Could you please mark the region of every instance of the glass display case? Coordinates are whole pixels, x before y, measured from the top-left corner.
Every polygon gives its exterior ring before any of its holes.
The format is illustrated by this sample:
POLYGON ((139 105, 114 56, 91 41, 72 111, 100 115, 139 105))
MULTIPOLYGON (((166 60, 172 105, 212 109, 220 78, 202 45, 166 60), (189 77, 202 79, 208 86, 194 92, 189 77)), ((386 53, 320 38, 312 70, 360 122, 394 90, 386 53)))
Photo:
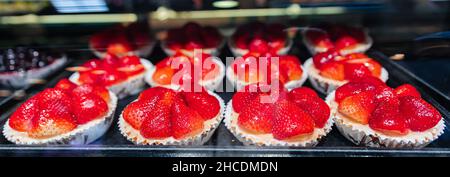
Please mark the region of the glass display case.
MULTIPOLYGON (((74 0, 18 1, 0 1, 0 75, 0 156, 130 156, 160 157, 201 156, 209 157, 222 156, 281 157, 298 156, 450 156, 449 110, 450 106, 450 2, 442 0, 391 1, 387 0, 192 0, 74 0), (272 56, 280 56, 280 66, 284 55, 297 57, 302 65, 304 80, 286 89, 292 90, 301 86, 312 88, 323 101, 334 92, 331 86, 324 90, 311 78, 306 62, 319 53, 337 49, 340 45, 332 38, 333 49, 319 50, 318 43, 308 41, 310 31, 333 34, 329 29, 338 26, 345 33, 354 29, 362 34, 364 49, 347 52, 339 49, 338 54, 346 57, 355 52, 364 53, 379 64, 388 75, 385 79, 387 86, 395 88, 403 84, 410 84, 420 93, 420 97, 443 117, 436 126, 442 125, 442 129, 432 133, 433 141, 426 145, 393 146, 381 143, 380 137, 368 136, 378 147, 357 140, 351 141, 331 122, 328 132, 313 145, 303 146, 291 142, 278 144, 250 143, 227 126, 226 109, 237 92, 234 85, 230 83, 228 68, 230 63, 227 57, 244 56, 259 50, 266 50, 263 45, 243 42, 245 46, 241 48, 240 37, 248 35, 252 38, 277 38, 267 44, 272 56), (206 85, 208 94, 220 97, 220 109, 217 120, 207 134, 201 133, 200 139, 180 140, 162 141, 159 137, 154 141, 147 141, 131 136, 124 127, 126 117, 124 108, 140 99, 142 91, 163 83, 162 78, 156 78, 155 73, 168 56, 193 55, 190 49, 200 49, 217 58, 219 71, 212 85, 206 85), (36 95, 56 85, 64 78, 77 84, 106 85, 111 95, 106 103, 110 106, 117 100, 115 111, 105 113, 105 127, 93 128, 81 123, 73 131, 81 129, 96 129, 93 134, 72 134, 68 140, 50 141, 68 133, 35 138, 29 133, 12 128, 11 117, 36 95), (92 69, 95 74, 86 77, 122 72, 129 74, 123 80, 116 82, 121 75, 109 75, 106 80, 87 81, 80 79, 92 69), (120 66, 108 62, 117 55, 124 64, 120 66), (129 56, 136 56, 139 67, 125 63, 132 60, 129 56), (281 33, 282 47, 274 49, 276 41, 281 33), (137 75, 129 73, 137 71, 141 73, 137 75)), ((40 124, 31 119, 29 131, 40 124)), ((196 112, 202 115, 210 109, 206 107, 196 112)), ((329 119, 335 121, 336 112, 332 110, 329 119)), ((85 110, 78 114, 88 116, 93 113, 85 110)), ((41 103, 41 108, 55 103, 41 103)), ((351 42, 345 41, 341 44, 345 47, 351 42)), ((52 133, 51 127, 43 128, 48 132, 52 133)), ((405 134, 393 136, 400 139, 405 134)), ((205 119, 204 127, 210 126, 205 119)), ((430 133, 421 129, 421 133, 430 133)), ((420 122, 420 126, 427 124, 420 122)))

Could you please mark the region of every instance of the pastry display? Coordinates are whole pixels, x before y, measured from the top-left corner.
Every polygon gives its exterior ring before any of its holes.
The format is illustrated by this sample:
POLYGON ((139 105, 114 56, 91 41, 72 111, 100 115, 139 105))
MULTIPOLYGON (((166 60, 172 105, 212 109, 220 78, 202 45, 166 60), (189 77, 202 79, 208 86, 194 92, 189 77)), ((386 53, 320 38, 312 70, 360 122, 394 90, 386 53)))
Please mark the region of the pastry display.
POLYGON ((136 100, 126 106, 119 118, 119 127, 120 131, 128 140, 140 145, 202 145, 209 139, 221 122, 224 105, 223 100, 215 94, 204 89, 200 89, 201 91, 196 92, 185 89, 173 89, 162 87, 153 87, 142 92, 136 100))
POLYGON ((117 102, 116 96, 105 88, 100 86, 86 84, 77 86, 66 79, 62 79, 54 88, 48 88, 31 97, 18 107, 15 111, 9 118, 4 126, 3 133, 7 140, 19 145, 38 145, 61 144, 68 144, 75 145, 88 144, 96 140, 106 132, 110 126, 112 121, 117 102))
POLYGON ((376 78, 367 79, 350 82, 340 87, 330 94, 326 100, 332 109, 332 114, 335 119, 336 126, 342 135, 357 145, 375 147, 402 148, 419 148, 427 145, 438 138, 444 131, 444 121, 440 113, 429 103, 422 99, 420 94, 412 85, 406 84, 393 88, 389 87, 376 78))
POLYGON ((245 145, 270 146, 283 146, 312 147, 318 144, 319 140, 332 130, 333 120, 330 116, 330 109, 326 103, 319 97, 315 91, 306 87, 301 87, 288 91, 282 87, 276 88, 271 88, 272 86, 257 84, 252 84, 246 86, 241 90, 234 94, 232 99, 227 105, 224 122, 227 127, 234 135, 239 140, 245 145))

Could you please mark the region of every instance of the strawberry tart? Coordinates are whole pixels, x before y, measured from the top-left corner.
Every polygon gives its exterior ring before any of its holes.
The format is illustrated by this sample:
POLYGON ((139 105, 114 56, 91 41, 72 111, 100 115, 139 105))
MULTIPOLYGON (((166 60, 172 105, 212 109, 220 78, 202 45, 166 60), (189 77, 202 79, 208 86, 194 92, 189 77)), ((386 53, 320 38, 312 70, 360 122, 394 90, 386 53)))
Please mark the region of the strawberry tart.
POLYGON ((117 102, 117 98, 114 94, 103 87, 85 84, 77 86, 66 79, 62 79, 54 88, 48 88, 30 98, 17 108, 15 112, 10 117, 4 126, 3 133, 7 140, 16 144, 25 145, 69 144, 74 145, 88 144, 94 141, 103 135, 111 125, 117 102))
POLYGON ((333 120, 330 116, 330 109, 326 103, 312 89, 305 87, 301 87, 288 91, 283 88, 275 89, 268 91, 271 86, 255 84, 251 84, 236 93, 227 105, 224 120, 226 126, 234 135, 239 140, 245 145, 268 146, 312 147, 318 144, 320 139, 326 136, 332 130, 333 120))
POLYGON ((288 53, 293 44, 292 39, 290 39, 285 31, 286 26, 279 24, 275 23, 271 24, 265 24, 258 22, 254 22, 246 24, 239 27, 228 42, 228 45, 232 52, 236 56, 242 56, 246 54, 251 51, 256 51, 262 53, 271 52, 280 55, 284 55, 288 53))
POLYGON ((360 28, 353 27, 349 26, 331 25, 322 25, 315 27, 311 27, 306 30, 302 31, 303 38, 303 42, 310 52, 314 54, 327 51, 330 49, 334 49, 339 52, 343 54, 347 54, 359 52, 365 52, 371 47, 373 43, 372 38, 368 34, 368 32, 360 28))
POLYGON ((345 137, 357 145, 373 147, 404 148, 419 148, 427 145, 438 138, 443 132, 445 127, 443 118, 439 112, 433 106, 422 99, 420 93, 412 86, 407 83, 396 88, 390 88, 378 79, 373 78, 367 78, 362 81, 356 81, 350 82, 340 87, 335 91, 328 95, 326 101, 330 105, 335 122, 338 129, 345 137))
POLYGON ((273 81, 276 77, 284 87, 290 90, 294 88, 299 87, 306 81, 307 77, 307 73, 304 71, 300 61, 296 56, 290 55, 286 55, 278 56, 277 54, 269 53, 262 54, 254 52, 250 52, 242 57, 237 57, 230 66, 227 67, 226 74, 227 80, 234 86, 239 90, 241 89, 246 85, 260 82, 259 83, 267 81, 273 81), (267 62, 267 69, 262 69, 261 63, 266 64, 267 62), (278 63, 273 63, 273 57, 278 57, 278 63))
POLYGON ((104 57, 107 53, 111 53, 120 56, 131 55, 135 55, 139 56, 144 57, 150 54, 153 48, 155 43, 152 38, 149 31, 148 25, 141 23, 133 23, 127 26, 119 25, 99 32, 91 36, 89 40, 89 44, 90 48, 97 57, 104 57))
POLYGON ((193 82, 196 80, 198 80, 196 84, 203 86, 209 90, 213 90, 219 87, 222 81, 225 76, 225 67, 223 63, 217 58, 205 53, 197 54, 192 57, 179 52, 173 56, 167 57, 158 63, 157 63, 155 67, 148 72, 145 77, 145 81, 152 86, 160 86, 172 88, 182 85, 184 81, 193 82), (179 77, 179 80, 175 80, 175 77, 179 77), (189 67, 185 67, 185 65, 189 65, 189 67))
POLYGON ((220 123, 223 117, 224 104, 222 99, 215 94, 204 89, 199 92, 189 92, 182 89, 175 90, 163 87, 153 87, 144 91, 139 95, 138 99, 127 105, 121 114, 118 122, 120 131, 128 140, 136 144, 143 145, 201 145, 208 141, 211 136, 220 123))
POLYGON ((161 44, 161 48, 165 51, 166 54, 170 56, 174 55, 179 52, 189 55, 193 54, 194 49, 202 49, 202 52, 212 55, 217 56, 224 44, 224 38, 217 28, 210 26, 200 26, 198 23, 190 22, 180 28, 168 29, 166 39, 162 40, 161 44))
POLYGON ((352 80, 360 80, 370 76, 378 78, 385 82, 388 80, 388 72, 374 59, 362 53, 356 53, 345 55, 341 55, 333 49, 326 52, 319 53, 315 55, 310 59, 305 62, 304 67, 308 75, 309 80, 314 88, 325 94, 330 93, 338 87, 352 80))
POLYGON ((113 54, 107 53, 103 59, 92 59, 86 62, 81 67, 73 67, 77 72, 71 75, 69 80, 77 84, 93 84, 105 86, 118 96, 119 98, 123 98, 126 96, 136 94, 143 90, 145 84, 144 77, 147 70, 151 70, 153 66, 148 60, 142 59, 136 56, 124 56, 120 58, 113 54))

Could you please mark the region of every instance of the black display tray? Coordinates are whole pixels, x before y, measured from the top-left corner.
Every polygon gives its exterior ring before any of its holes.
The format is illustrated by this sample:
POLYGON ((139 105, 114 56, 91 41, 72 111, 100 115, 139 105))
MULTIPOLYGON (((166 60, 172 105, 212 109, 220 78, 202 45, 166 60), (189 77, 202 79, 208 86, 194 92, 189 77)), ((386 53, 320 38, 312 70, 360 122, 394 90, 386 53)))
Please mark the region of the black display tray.
MULTIPOLYGON (((119 101, 115 117, 115 121, 107 133, 102 137, 90 145, 76 146, 57 145, 51 146, 18 146, 9 142, 2 136, 0 136, 0 156, 126 156, 139 157, 148 156, 167 157, 192 156, 196 157, 201 156, 236 156, 267 157, 280 156, 284 157, 295 156, 450 156, 450 132, 448 128, 449 122, 448 101, 442 94, 431 88, 425 83, 414 75, 386 57, 381 53, 373 50, 368 52, 370 56, 379 60, 389 73, 389 78, 388 85, 394 87, 404 83, 409 83, 417 87, 422 94, 423 98, 435 106, 441 113, 445 119, 446 128, 444 133, 440 138, 424 148, 420 149, 395 149, 373 148, 360 147, 356 146, 342 136, 335 128, 314 148, 265 147, 244 146, 221 124, 212 137, 204 146, 137 146, 128 141, 120 134, 117 124, 117 117, 126 105, 136 98, 136 96, 131 96, 119 101)), ((6 120, 15 109, 19 102, 8 108, 4 105, 0 105, 3 113, 0 118, 1 130, 6 120)), ((53 77, 46 85, 41 88, 32 90, 30 95, 46 87, 53 86, 59 79, 70 76, 70 72, 63 72, 58 75, 53 77)), ((309 57, 304 52, 299 52, 300 49, 294 49, 290 52, 301 57, 303 61, 309 57)), ((152 62, 156 62, 153 55, 157 55, 158 60, 162 58, 161 49, 159 49, 150 56, 152 62)), ((231 98, 233 93, 218 93, 227 103, 231 98)), ((229 50, 225 48, 221 56, 231 56, 229 50)), ((71 63, 75 66, 82 61, 78 61, 71 63)), ((308 80, 305 85, 310 86, 308 80)))

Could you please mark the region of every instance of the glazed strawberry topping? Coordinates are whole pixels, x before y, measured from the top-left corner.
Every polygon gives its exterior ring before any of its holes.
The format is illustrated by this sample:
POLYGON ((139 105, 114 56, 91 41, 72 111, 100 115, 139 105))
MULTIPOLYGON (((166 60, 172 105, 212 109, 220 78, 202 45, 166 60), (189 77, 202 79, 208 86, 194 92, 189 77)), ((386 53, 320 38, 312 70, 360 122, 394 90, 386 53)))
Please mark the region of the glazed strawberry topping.
POLYGON ((363 124, 367 124, 373 129, 385 134, 398 136, 408 134, 409 130, 414 131, 425 131, 434 127, 441 120, 442 116, 435 108, 420 97, 420 93, 411 85, 405 84, 393 89, 372 78, 373 79, 362 80, 357 82, 353 81, 346 84, 336 89, 335 96, 335 100, 338 104, 338 111, 353 121, 363 124))
POLYGON ((382 66, 378 62, 364 54, 360 53, 355 53, 344 56, 338 54, 335 50, 331 49, 331 50, 314 55, 313 58, 314 67, 319 70, 319 74, 324 77, 339 81, 348 80, 358 80, 366 78, 371 76, 379 78, 381 76, 382 66))
POLYGON ((347 50, 355 48, 359 44, 366 42, 365 35, 363 30, 355 27, 346 26, 330 25, 320 25, 309 29, 306 32, 306 37, 314 46, 327 49, 335 49, 339 51, 342 50, 347 50))
POLYGON ((215 48, 219 46, 223 39, 223 37, 217 29, 211 26, 205 26, 203 27, 198 24, 193 22, 188 22, 184 26, 180 28, 176 28, 168 30, 167 35, 166 43, 167 47, 173 50, 177 51, 181 49, 189 50, 198 49, 211 48, 215 48))
POLYGON ((90 39, 90 45, 96 50, 103 52, 107 52, 112 53, 118 55, 125 55, 130 52, 142 48, 142 47, 151 43, 151 37, 149 33, 148 27, 144 24, 140 23, 134 23, 127 26, 118 25, 112 28, 107 29, 93 35, 90 39))
POLYGON ((106 88, 96 87, 99 90, 92 90, 93 87, 84 85, 72 87, 73 86, 64 79, 53 88, 48 88, 32 97, 22 104, 12 115, 9 120, 9 126, 16 131, 27 132, 30 137, 35 138, 47 138, 73 131, 78 125, 85 124, 93 120, 103 117, 108 111, 109 94, 106 98, 102 90, 106 88), (70 85, 71 87, 65 87, 70 85))
POLYGON ((144 66, 140 63, 140 58, 136 56, 129 56, 117 57, 115 54, 107 53, 103 59, 92 59, 88 61, 81 66, 86 67, 79 71, 79 75, 78 82, 85 84, 93 84, 106 86, 110 86, 124 81, 130 77, 143 73, 145 70, 144 66))
POLYGON ((174 90, 162 87, 154 87, 146 90, 141 93, 136 101, 129 104, 122 113, 123 119, 135 129, 139 130, 141 135, 146 138, 157 139, 162 139, 170 137, 174 137, 176 139, 183 139, 197 134, 203 130, 203 123, 217 116, 220 111, 220 104, 218 100, 204 89, 199 92, 189 92, 186 90, 174 90))
POLYGON ((211 55, 205 53, 199 54, 195 56, 191 56, 185 55, 181 53, 177 53, 173 56, 171 56, 164 59, 157 64, 156 65, 156 69, 152 76, 152 80, 157 83, 161 85, 167 85, 174 84, 176 85, 183 84, 183 82, 194 82, 195 78, 197 78, 199 82, 214 79, 218 76, 219 72, 219 68, 215 62, 211 55), (178 80, 174 80, 173 76, 177 76, 180 78, 178 80))
POLYGON ((238 79, 247 83, 252 83, 263 82, 264 80, 271 81, 277 77, 280 82, 284 84, 290 81, 299 80, 301 79, 303 72, 300 60, 295 56, 291 55, 287 55, 279 56, 275 54, 271 53, 253 53, 249 52, 241 58, 240 56, 232 63, 232 67, 235 75, 237 75, 237 79, 238 79), (278 63, 274 62, 273 57, 278 57, 278 63))
POLYGON ((251 52, 263 53, 270 52, 275 53, 281 49, 286 46, 286 41, 287 35, 284 29, 287 28, 283 25, 274 23, 275 24, 265 24, 258 22, 253 22, 251 23, 245 24, 239 27, 233 35, 232 39, 236 47, 242 49, 247 49, 251 52))
POLYGON ((323 128, 330 117, 330 110, 328 106, 323 100, 319 98, 316 92, 311 89, 304 87, 294 89, 289 92, 283 88, 279 88, 267 91, 270 86, 261 84, 249 84, 233 96, 232 100, 233 111, 239 114, 237 122, 238 126, 249 133, 258 134, 263 134, 272 133, 275 139, 286 140, 298 138, 304 135, 308 135, 313 132, 314 128, 323 128))

